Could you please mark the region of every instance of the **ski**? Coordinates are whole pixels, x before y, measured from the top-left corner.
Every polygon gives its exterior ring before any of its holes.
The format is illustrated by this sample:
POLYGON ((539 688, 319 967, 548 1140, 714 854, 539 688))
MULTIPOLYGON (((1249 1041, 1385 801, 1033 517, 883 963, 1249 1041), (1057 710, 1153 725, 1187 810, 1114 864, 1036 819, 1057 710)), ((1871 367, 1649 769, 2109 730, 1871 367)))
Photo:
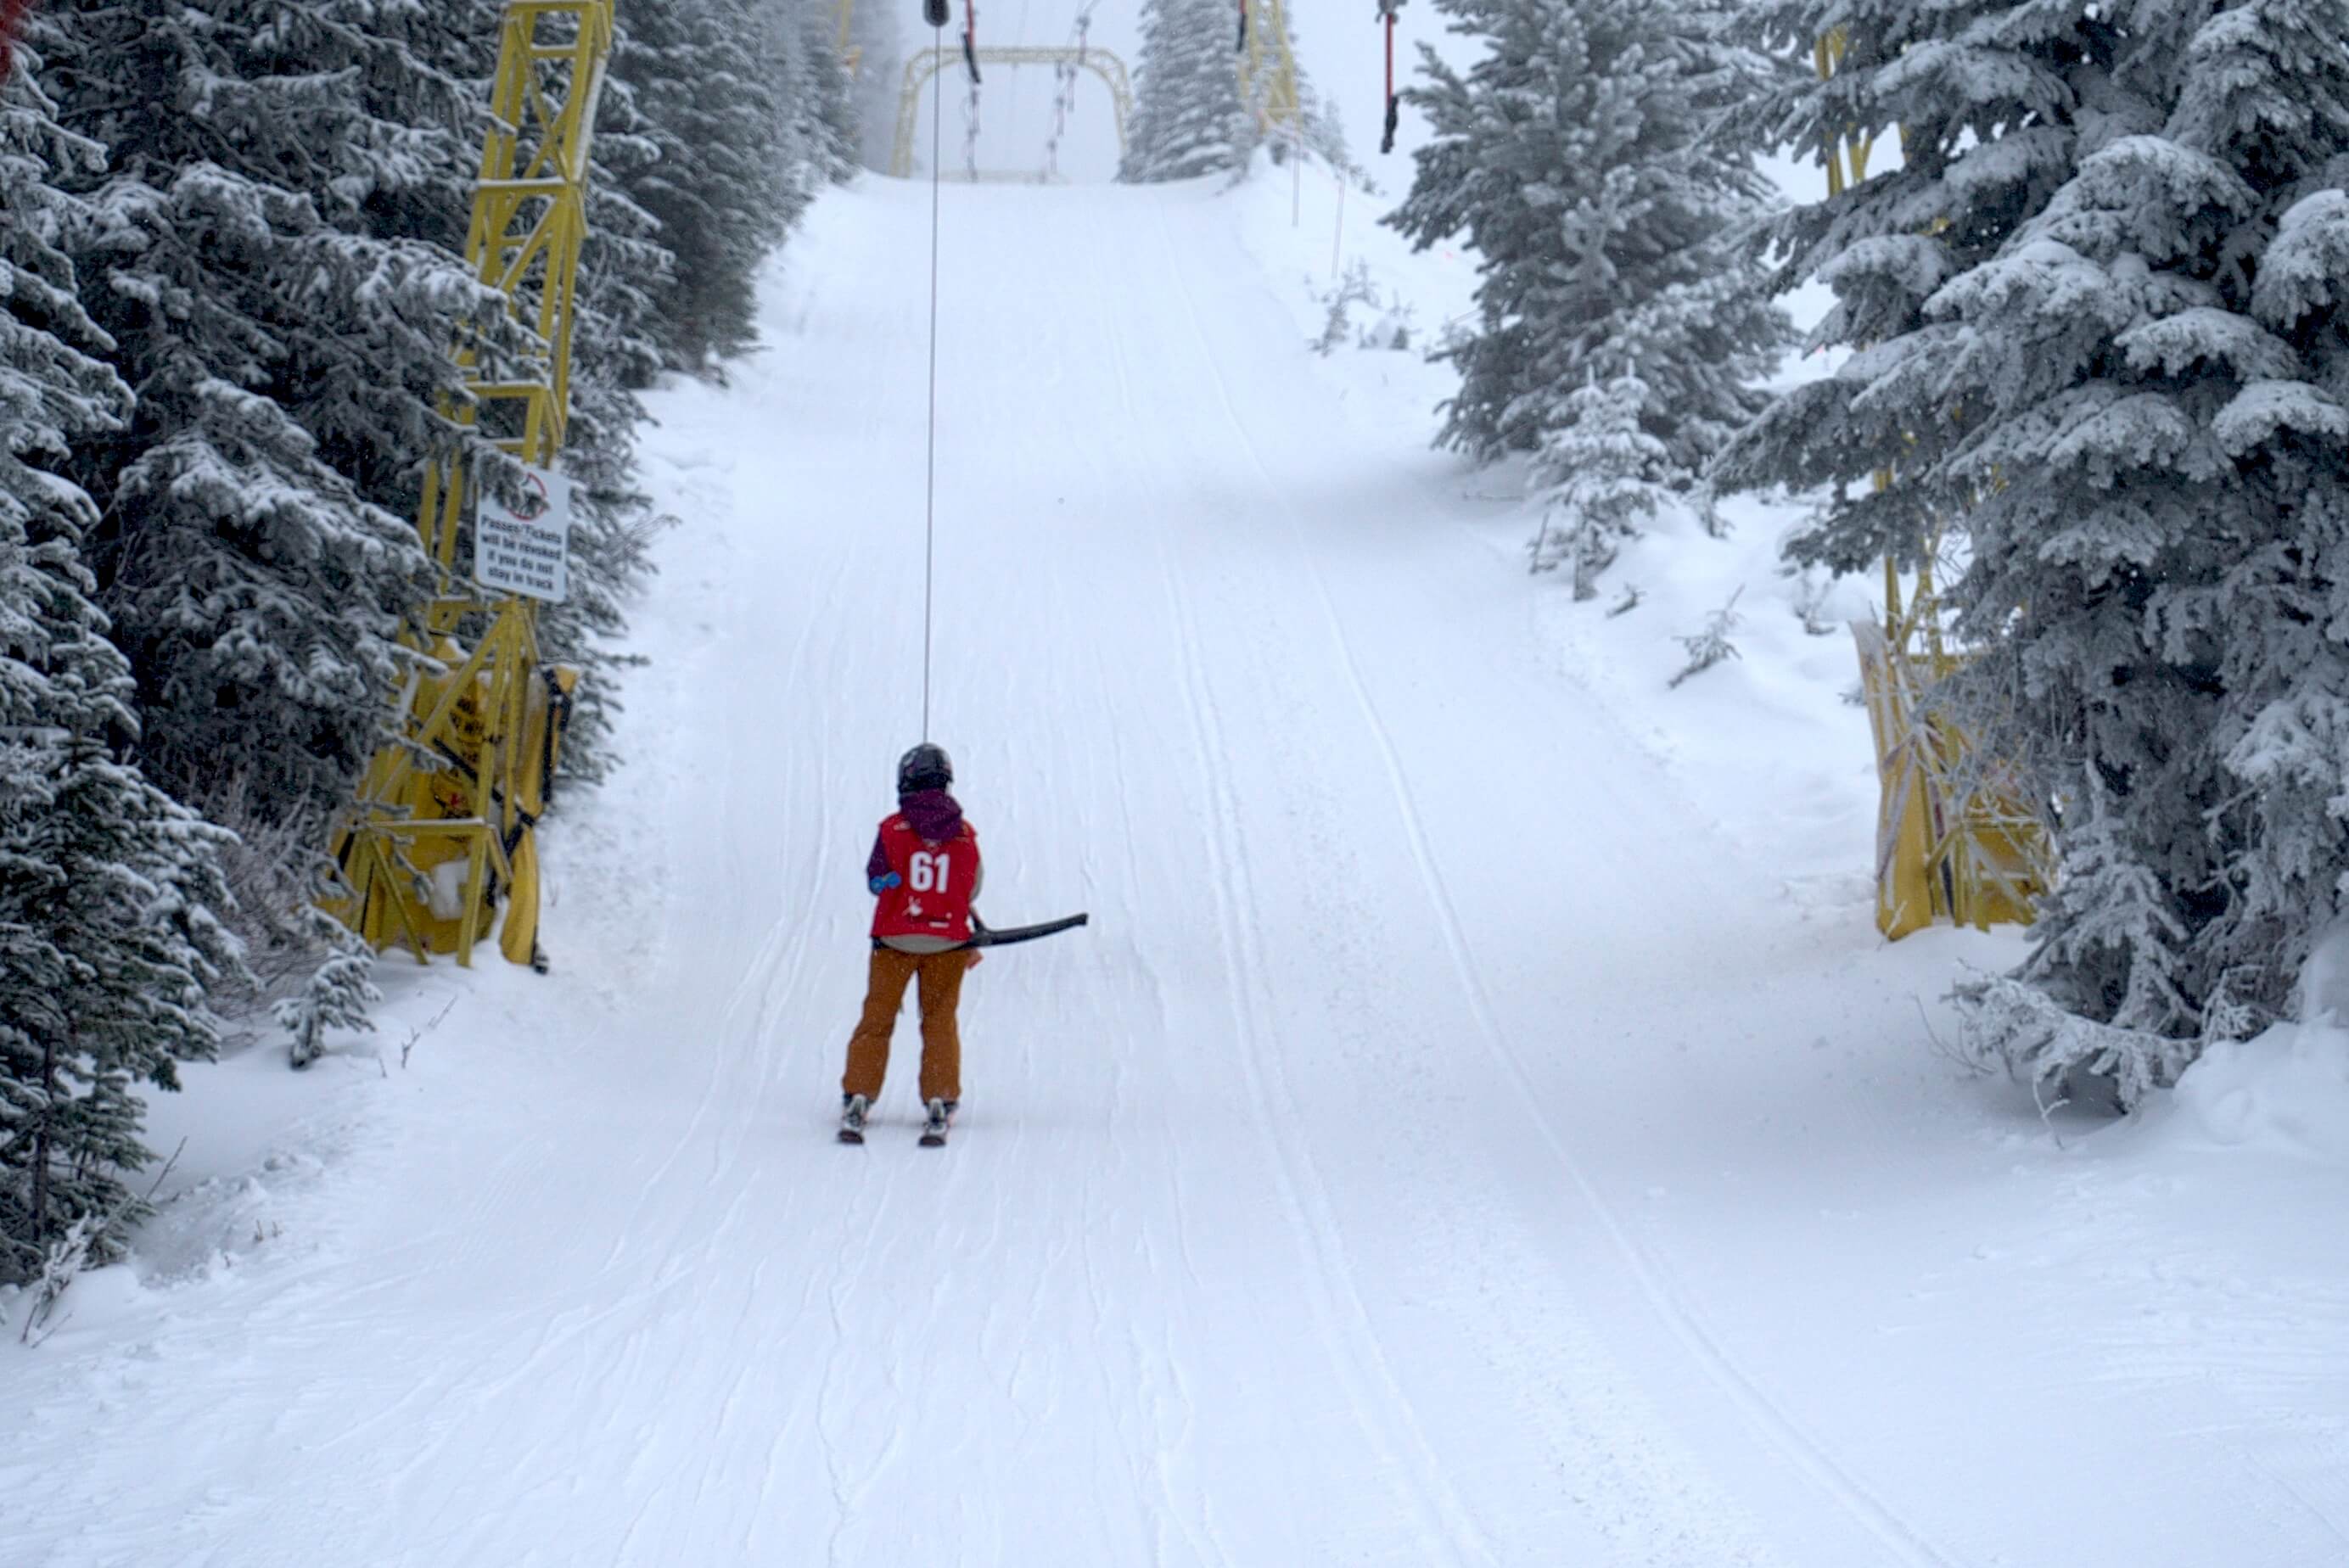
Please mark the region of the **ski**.
POLYGON ((863 1131, 842 1128, 836 1134, 837 1141, 845 1145, 861 1146, 866 1141, 863 1131))
POLYGON ((924 1148, 941 1148, 946 1146, 947 1141, 947 1133, 943 1130, 933 1131, 925 1127, 918 1140, 918 1146, 924 1148))

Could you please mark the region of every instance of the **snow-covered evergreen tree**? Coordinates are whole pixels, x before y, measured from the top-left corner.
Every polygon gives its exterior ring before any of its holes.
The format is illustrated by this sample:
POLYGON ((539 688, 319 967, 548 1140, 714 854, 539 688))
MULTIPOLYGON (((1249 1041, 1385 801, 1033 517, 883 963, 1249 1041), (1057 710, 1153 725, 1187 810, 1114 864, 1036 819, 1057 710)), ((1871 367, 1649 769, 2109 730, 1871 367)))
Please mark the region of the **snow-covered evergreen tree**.
POLYGON ((450 350, 460 321, 493 314, 454 253, 431 241, 379 232, 410 199, 438 206, 468 125, 462 84, 408 46, 403 33, 427 23, 409 7, 352 0, 292 9, 262 0, 64 0, 41 13, 62 118, 109 148, 109 170, 84 185, 92 219, 75 237, 90 302, 139 399, 128 428, 79 452, 77 472, 107 509, 106 601, 142 683, 145 762, 175 791, 190 791, 223 765, 236 766, 269 798, 336 806, 377 742, 401 656, 397 631, 434 588, 409 513, 423 461, 458 438, 438 407, 457 376, 450 350))
POLYGON ((583 675, 564 747, 560 779, 585 784, 602 779, 616 759, 609 742, 625 671, 640 661, 624 648, 627 603, 652 573, 649 542, 667 518, 657 518, 636 482, 635 444, 645 412, 637 396, 662 370, 668 349, 659 339, 659 298, 674 270, 675 257, 661 242, 661 225, 628 194, 636 172, 660 156, 631 84, 616 78, 607 84, 595 144, 595 173, 588 192, 589 234, 581 263, 570 418, 560 467, 576 483, 569 552, 569 597, 539 612, 539 642, 546 660, 581 667, 583 675))
POLYGON ((1481 459, 1540 449, 1552 428, 1576 418, 1574 398, 1594 378, 1607 384, 1636 368, 1649 389, 1640 428, 1665 448, 1668 482, 1682 488, 1764 401, 1758 384, 1774 367, 1790 330, 1772 303, 1751 232, 1764 211, 1765 186, 1747 154, 1708 139, 1716 119, 1768 73, 1760 59, 1723 39, 1721 5, 1657 5, 1650 0, 1434 0, 1454 31, 1485 43, 1488 50, 1464 76, 1423 45, 1423 82, 1404 92, 1434 132, 1416 153, 1413 190, 1387 220, 1423 248, 1463 232, 1483 258, 1476 327, 1442 355, 1459 365, 1462 387, 1445 406, 1442 439, 1481 459))
POLYGON ((30 1280, 69 1236, 88 1248, 74 1262, 110 1257, 119 1240, 111 1228, 137 1207, 122 1179, 151 1158, 138 1138, 143 1111, 134 1084, 176 1087, 175 1063, 211 1055, 217 1037, 204 987, 236 957, 210 911, 225 898, 214 856, 218 836, 155 789, 117 750, 136 730, 128 664, 110 641, 79 546, 98 520, 94 502, 61 471, 71 444, 119 428, 131 407, 129 390, 98 356, 111 347, 79 303, 79 284, 60 240, 85 218, 57 181, 96 169, 103 150, 58 127, 33 74, 39 62, 26 51, 24 72, 0 93, 0 267, 7 277, 0 324, 0 1282, 30 1280))
POLYGON ((1252 118, 1241 97, 1236 51, 1237 11, 1222 0, 1144 0, 1134 102, 1119 178, 1131 182, 1167 181, 1236 170, 1244 165, 1256 136, 1252 118))
POLYGON ((2167 1087, 2193 1057, 2192 1041, 2179 1034, 2197 1011, 2178 988, 2181 950, 2188 935, 2182 899, 2142 864, 2127 825, 2115 815, 2106 791, 2093 770, 2084 779, 2090 796, 2067 834, 2058 883, 2043 912, 2047 934, 2016 977, 1996 976, 1965 986, 1967 1040, 1977 1056, 2003 1062, 2031 1084, 2043 1102, 2069 1098, 2080 1086, 2080 1075, 2108 1082, 2123 1108, 2132 1107, 2155 1087, 2167 1087), (2049 999, 2043 980, 2067 991, 2085 991, 2109 1002, 2101 1017, 2086 1020, 2049 999))
MULTIPOLYGON (((222 998, 241 1007, 274 995, 300 1046, 360 1020, 370 995, 362 958, 315 919, 318 820, 347 801, 351 780, 377 744, 404 653, 397 633, 438 586, 411 521, 421 472, 461 444, 484 475, 500 462, 440 411, 458 383, 453 345, 471 333, 493 362, 512 330, 460 256, 497 50, 502 0, 330 0, 290 8, 267 0, 52 0, 34 25, 60 120, 79 135, 57 240, 95 315, 89 340, 132 389, 124 415, 78 428, 67 466, 99 505, 86 552, 138 681, 140 724, 115 726, 155 779, 200 806, 233 801, 253 833, 238 866, 270 903, 240 917, 270 953, 271 978, 243 981, 222 998)), ((567 758, 573 775, 600 771, 625 621, 625 599, 649 570, 650 507, 634 485, 635 393, 666 365, 703 364, 748 342, 751 274, 838 156, 849 108, 836 81, 827 96, 814 5, 739 0, 668 0, 641 19, 684 16, 697 56, 690 88, 636 94, 623 76, 606 92, 581 294, 566 467, 581 481, 569 603, 543 616, 542 649, 591 669, 567 758), (628 191, 663 153, 703 205, 664 224, 628 191), (682 268, 667 242, 678 235, 702 247, 682 268)))
POLYGON ((315 966, 299 992, 277 1000, 271 1014, 291 1039, 291 1063, 299 1068, 322 1054, 328 1030, 371 1031, 374 1026, 369 1010, 383 998, 372 981, 374 957, 360 938, 312 902, 300 910, 311 940, 326 956, 315 966))
MULTIPOLYGON (((656 291, 654 333, 669 367, 697 373, 746 347, 754 339, 753 298, 757 269, 798 209, 791 195, 802 171, 785 153, 790 119, 769 74, 781 66, 771 40, 784 36, 803 57, 808 26, 786 27, 782 15, 753 0, 638 0, 624 15, 611 73, 632 88, 642 132, 659 157, 622 175, 628 195, 659 222, 659 242, 676 257, 668 276, 656 291), (763 38, 771 46, 753 53, 745 46, 763 38)), ((818 72, 804 61, 790 78, 806 95, 817 91, 818 72)))
MULTIPOLYGON (((1911 555, 1936 523, 1962 526, 1970 564, 1949 595, 1981 653, 1955 689, 2002 695, 1972 705, 1971 728, 1992 755, 2047 758, 2039 788, 2064 804, 2063 858, 2089 890, 2051 900, 2023 979, 2042 1004, 2137 1059, 2282 1014, 2313 932, 2335 916, 2349 872, 2349 507, 2342 453, 2349 432, 2349 0, 2150 0, 2128 6, 1782 1, 1758 13, 1763 38, 1789 49, 1840 26, 1850 47, 1832 81, 1786 87, 1749 117, 1755 140, 1821 149, 1844 133, 1900 136, 1902 164, 1787 218, 1788 277, 1825 280, 1839 301, 1819 336, 1857 348, 1835 376, 1795 391, 1737 443, 1722 470, 1734 483, 1847 487, 1798 549, 1809 558, 1857 568, 1885 551, 1911 555), (1863 483, 1879 467, 1897 476, 1881 496, 1863 483)), ((2007 1006, 2006 1042, 2018 1063, 2032 1055, 2033 1032, 2007 1006)))
POLYGON ((767 30, 779 36, 787 58, 797 63, 783 106, 786 120, 799 131, 796 144, 786 143, 786 175, 796 165, 804 169, 809 185, 847 182, 856 172, 865 110, 840 50, 835 15, 830 6, 802 3, 789 14, 799 21, 796 29, 770 26, 767 30))
POLYGON ((1641 427, 1652 393, 1634 371, 1602 383, 1594 378, 1568 399, 1563 418, 1545 431, 1537 463, 1543 471, 1557 476, 1549 490, 1543 523, 1529 551, 1533 571, 1569 570, 1577 600, 1595 597, 1597 577, 1669 498, 1670 457, 1663 444, 1641 427))
POLYGON ((908 33, 918 36, 917 46, 927 46, 931 30, 920 24, 920 12, 883 5, 857 5, 851 10, 849 49, 855 63, 850 84, 850 111, 857 138, 851 145, 863 167, 885 171, 893 155, 903 70, 909 48, 908 33))

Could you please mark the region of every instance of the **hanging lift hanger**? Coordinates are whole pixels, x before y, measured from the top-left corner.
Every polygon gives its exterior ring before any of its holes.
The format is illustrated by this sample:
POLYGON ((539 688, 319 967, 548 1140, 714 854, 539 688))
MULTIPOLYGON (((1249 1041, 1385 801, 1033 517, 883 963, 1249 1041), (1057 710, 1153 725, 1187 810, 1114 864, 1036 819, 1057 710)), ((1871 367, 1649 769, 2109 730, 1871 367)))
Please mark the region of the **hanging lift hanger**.
POLYGON ((1383 24, 1385 53, 1385 99, 1382 136, 1380 150, 1383 154, 1392 154, 1399 121, 1399 101, 1395 85, 1394 64, 1395 35, 1399 11, 1406 0, 1378 0, 1378 14, 1383 24))

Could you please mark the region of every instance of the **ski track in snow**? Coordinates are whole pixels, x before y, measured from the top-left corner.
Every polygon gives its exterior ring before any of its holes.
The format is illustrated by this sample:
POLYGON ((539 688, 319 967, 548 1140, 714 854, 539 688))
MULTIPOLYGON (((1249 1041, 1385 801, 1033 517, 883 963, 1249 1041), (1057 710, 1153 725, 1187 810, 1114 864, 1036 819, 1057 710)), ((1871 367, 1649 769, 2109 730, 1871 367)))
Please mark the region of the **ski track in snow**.
MULTIPOLYGON (((1298 552, 1350 692, 1374 742, 1426 903, 1480 1039, 1516 1088, 1570 1184, 1598 1217, 1613 1246, 1637 1275, 1643 1294, 1746 1415, 1905 1563, 1945 1568, 1951 1561, 1888 1509, 1826 1452, 1724 1354, 1647 1249, 1631 1235, 1547 1115, 1516 1048, 1497 1022, 1487 988, 1475 964, 1447 886, 1430 850, 1423 819, 1392 736, 1378 711, 1319 564, 1309 552, 1298 552)), ((1209 353, 1207 366, 1233 437, 1264 482, 1264 493, 1279 506, 1293 537, 1300 531, 1297 515, 1236 407, 1225 370, 1209 353)), ((1177 264, 1172 274, 1204 353, 1208 347, 1191 288, 1177 264)))
MULTIPOLYGON (((267 1564, 1559 1564, 1842 1568, 2069 1562, 2319 1563, 2349 1539, 2348 1430, 2301 1390, 2338 1372, 2292 1341, 2329 1296, 2291 1305, 2147 1231, 2110 1253, 2016 1184, 1995 1139, 1910 1108, 1953 1093, 1920 1067, 1837 1078, 1819 1064, 1914 1023, 1861 925, 1791 928, 1769 870, 1723 842, 1574 672, 1552 669, 1521 587, 1458 522, 1455 467, 1351 422, 1222 201, 1203 189, 947 191, 939 462, 936 725, 989 856, 986 908, 1006 923, 1089 906, 1090 930, 988 957, 965 990, 965 1110, 947 1150, 916 1150, 910 1016, 864 1148, 831 1140, 840 1054, 864 981, 863 858, 920 709, 921 377, 928 191, 876 181, 821 203, 765 293, 766 348, 721 387, 665 389, 649 451, 676 511, 624 727, 631 765, 550 832, 548 932, 557 975, 391 972, 400 1018, 461 1003, 408 1063, 338 1054, 304 1081, 328 1107, 293 1134, 335 1154, 269 1200, 284 1235, 181 1269, 10 1366, 0 1561, 49 1565, 267 1564), (2095 1508, 2018 1507, 2084 1452, 2112 1458, 2095 1508)), ((2062 1205, 2126 1235, 2147 1196, 2087 1168, 2062 1205)), ((192 1251, 196 1212, 158 1226, 160 1253, 192 1251)))

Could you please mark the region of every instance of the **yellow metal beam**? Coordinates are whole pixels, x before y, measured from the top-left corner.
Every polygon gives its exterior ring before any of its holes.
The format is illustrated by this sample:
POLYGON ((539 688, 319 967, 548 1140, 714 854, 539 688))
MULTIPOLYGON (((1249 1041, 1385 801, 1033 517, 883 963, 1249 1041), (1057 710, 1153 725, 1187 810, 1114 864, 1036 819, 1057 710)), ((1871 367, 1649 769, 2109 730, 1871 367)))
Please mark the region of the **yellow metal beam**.
MULTIPOLYGON (((1838 196, 1865 180, 1873 145, 1873 136, 1847 135, 1839 138, 1826 150, 1827 185, 1830 198, 1838 196)), ((1822 82, 1831 78, 1839 67, 1848 50, 1848 35, 1839 27, 1822 37, 1815 47, 1815 67, 1822 82)))

